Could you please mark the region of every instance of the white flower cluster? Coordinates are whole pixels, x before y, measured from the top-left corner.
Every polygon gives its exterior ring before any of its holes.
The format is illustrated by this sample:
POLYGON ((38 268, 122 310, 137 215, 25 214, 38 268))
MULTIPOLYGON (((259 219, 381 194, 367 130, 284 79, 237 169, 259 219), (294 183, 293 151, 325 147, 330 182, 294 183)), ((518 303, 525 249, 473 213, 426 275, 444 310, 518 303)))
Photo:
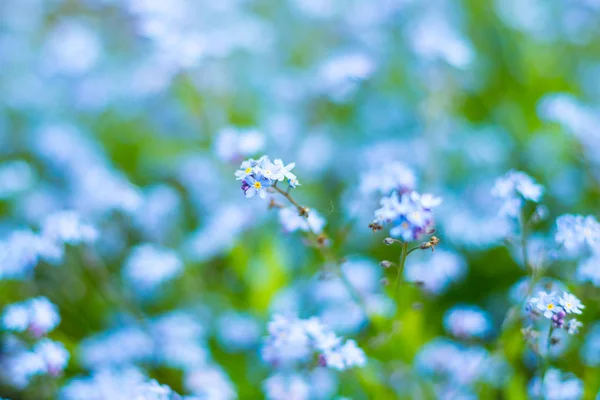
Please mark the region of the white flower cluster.
POLYGON ((290 365, 309 362, 317 355, 320 364, 340 371, 357 366, 360 367, 366 364, 366 358, 364 353, 353 340, 347 340, 343 343, 342 339, 329 330, 315 317, 305 320, 294 318, 290 319, 280 315, 275 315, 268 327, 269 335, 262 350, 263 360, 275 366, 290 365))

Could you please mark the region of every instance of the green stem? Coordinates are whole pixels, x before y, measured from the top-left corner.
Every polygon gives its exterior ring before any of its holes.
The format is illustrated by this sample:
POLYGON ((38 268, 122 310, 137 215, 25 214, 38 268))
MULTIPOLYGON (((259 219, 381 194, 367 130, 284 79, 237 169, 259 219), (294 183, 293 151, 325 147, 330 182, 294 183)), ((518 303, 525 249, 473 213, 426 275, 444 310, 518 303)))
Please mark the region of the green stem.
POLYGON ((300 212, 305 209, 291 196, 289 192, 285 191, 275 185, 271 187, 282 195, 293 205, 297 208, 299 212, 300 212))
POLYGON ((420 247, 418 246, 416 247, 415 247, 409 250, 406 255, 407 256, 412 253, 412 252, 420 249, 420 247))
POLYGON ((526 225, 525 219, 524 212, 522 212, 520 217, 521 235, 521 246, 523 261, 524 266, 526 270, 530 271, 531 277, 529 284, 527 297, 530 297, 533 291, 534 287, 537 282, 536 270, 533 265, 530 264, 528 250, 527 246, 528 238, 527 223, 526 225))
POLYGON ((553 326, 551 321, 550 324, 547 336, 547 347, 545 356, 543 362, 540 378, 543 385, 543 381, 549 366, 550 358, 550 350, 552 345, 551 340, 552 335, 553 331, 553 326))
MULTIPOLYGON (((315 242, 317 247, 322 255, 325 262, 335 264, 338 268, 338 274, 341 280, 352 299, 358 304, 368 320, 369 316, 368 310, 365 302, 361 295, 344 274, 342 270, 339 262, 328 246, 320 245, 317 241, 319 235, 315 232, 313 230, 309 223, 307 223, 309 231, 315 242)), ((308 214, 304 212, 306 208, 300 205, 291 195, 288 191, 284 191, 275 185, 271 187, 286 198, 290 203, 296 207, 299 213, 308 219, 308 214)))
POLYGON ((400 259, 400 261, 397 269, 398 269, 397 277, 395 287, 395 296, 398 302, 398 297, 400 285, 403 280, 402 276, 405 265, 406 259, 408 255, 409 251, 408 250, 408 244, 409 243, 405 242, 402 245, 402 249, 400 259))
POLYGON ((527 228, 524 220, 524 216, 521 216, 521 239, 522 255, 523 259, 524 267, 531 270, 533 275, 533 269, 531 265, 529 263, 529 259, 527 245, 527 228))
POLYGON ((367 318, 368 320, 369 316, 367 307, 361 295, 358 291, 352 284, 343 272, 340 266, 339 275, 342 281, 349 293, 351 297, 359 306, 367 318))

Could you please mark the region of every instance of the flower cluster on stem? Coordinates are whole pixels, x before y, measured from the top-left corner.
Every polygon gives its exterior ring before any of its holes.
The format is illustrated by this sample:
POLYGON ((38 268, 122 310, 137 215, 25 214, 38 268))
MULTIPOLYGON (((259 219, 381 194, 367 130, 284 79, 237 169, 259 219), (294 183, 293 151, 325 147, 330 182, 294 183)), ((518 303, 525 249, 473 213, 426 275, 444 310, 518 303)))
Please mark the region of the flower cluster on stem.
POLYGON ((281 159, 277 159, 272 162, 269 157, 265 155, 257 160, 249 159, 242 162, 240 168, 235 174, 236 178, 242 181, 242 189, 246 197, 250 198, 256 195, 263 199, 267 198, 268 188, 276 186, 277 182, 287 180, 289 187, 294 188, 300 185, 296 176, 291 171, 295 166, 295 162, 285 165, 281 159))
POLYGON ((565 318, 571 317, 571 314, 582 314, 582 311, 585 307, 575 295, 564 292, 561 297, 557 296, 555 292, 549 293, 540 290, 537 297, 530 298, 528 303, 531 307, 531 313, 540 314, 551 321, 554 328, 566 328, 570 334, 576 334, 581 323, 574 318, 569 318, 565 327, 565 318))
POLYGON ((385 268, 392 266, 397 267, 397 274, 395 284, 394 295, 398 299, 407 257, 412 252, 419 249, 424 250, 430 249, 433 251, 439 243, 439 238, 434 236, 414 247, 409 249, 411 242, 421 240, 426 235, 431 235, 435 232, 434 223, 433 209, 441 204, 442 199, 429 194, 420 194, 415 191, 400 192, 395 191, 389 196, 383 197, 380 203, 382 207, 375 211, 375 220, 368 226, 375 232, 382 229, 386 225, 391 225, 390 233, 391 237, 384 239, 384 244, 391 245, 397 243, 401 245, 401 250, 398 265, 385 260, 380 264, 385 268))
MULTIPOLYGON (((297 177, 291 171, 295 166, 295 162, 285 165, 281 159, 277 159, 272 162, 266 154, 257 160, 249 159, 242 162, 240 168, 235 174, 238 180, 242 180, 242 189, 247 198, 254 197, 257 193, 261 198, 266 199, 269 193, 278 194, 284 197, 298 213, 294 216, 288 208, 281 205, 271 198, 269 208, 280 208, 280 218, 289 218, 281 223, 287 231, 300 230, 306 232, 310 235, 312 243, 320 252, 325 262, 330 265, 340 266, 340 259, 331 251, 329 237, 322 231, 326 221, 315 212, 302 205, 292 196, 291 191, 300 185, 297 177), (285 180, 289 183, 287 189, 283 189, 277 184, 285 180)), ((353 300, 360 306, 364 313, 368 316, 367 308, 360 294, 341 271, 337 271, 353 300)))

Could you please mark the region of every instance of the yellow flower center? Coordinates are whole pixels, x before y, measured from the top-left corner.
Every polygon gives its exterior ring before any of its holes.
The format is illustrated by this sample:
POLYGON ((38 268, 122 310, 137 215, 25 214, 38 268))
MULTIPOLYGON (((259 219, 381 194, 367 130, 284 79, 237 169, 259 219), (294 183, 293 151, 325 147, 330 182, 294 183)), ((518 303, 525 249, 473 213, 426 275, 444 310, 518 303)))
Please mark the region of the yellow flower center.
POLYGON ((264 176, 265 175, 267 176, 271 174, 271 171, 269 170, 265 170, 264 172, 264 176))
POLYGON ((566 307, 569 308, 571 308, 571 303, 566 303, 566 307))
POLYGON ((262 186, 260 182, 256 181, 255 183, 254 181, 253 187, 256 189, 260 189, 262 186))
POLYGON ((247 167, 249 168, 246 168, 244 172, 247 174, 250 174, 252 172, 252 168, 251 167, 247 167))
POLYGON ((547 305, 547 309, 552 310, 554 308, 554 304, 551 303, 547 305))

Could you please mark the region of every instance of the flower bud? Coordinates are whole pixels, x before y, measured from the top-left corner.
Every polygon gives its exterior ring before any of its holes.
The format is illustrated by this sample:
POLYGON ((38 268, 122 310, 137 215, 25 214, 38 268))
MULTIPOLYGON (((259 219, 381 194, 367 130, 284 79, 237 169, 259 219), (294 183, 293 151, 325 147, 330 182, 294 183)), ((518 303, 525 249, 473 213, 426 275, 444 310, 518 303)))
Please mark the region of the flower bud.
POLYGON ((391 245, 393 244, 395 240, 393 238, 389 237, 387 238, 385 238, 384 241, 383 241, 385 245, 391 245))
POLYGON ((324 367, 328 366, 327 365, 327 361, 324 354, 319 354, 318 358, 318 362, 319 366, 324 367))
POLYGON ((384 260, 380 262, 380 265, 384 268, 388 268, 393 265, 393 263, 387 260, 384 260))

